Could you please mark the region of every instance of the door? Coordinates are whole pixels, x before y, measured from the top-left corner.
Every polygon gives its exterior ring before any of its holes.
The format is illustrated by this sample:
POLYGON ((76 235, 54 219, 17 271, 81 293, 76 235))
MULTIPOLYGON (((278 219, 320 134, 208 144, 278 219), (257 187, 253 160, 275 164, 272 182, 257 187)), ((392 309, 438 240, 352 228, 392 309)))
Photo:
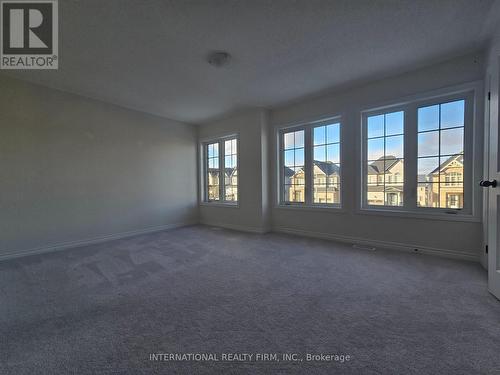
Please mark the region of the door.
POLYGON ((488 190, 488 220, 487 224, 488 240, 488 286, 489 290, 496 298, 500 299, 500 200, 500 188, 498 184, 500 183, 500 156, 499 149, 500 145, 499 122, 499 107, 500 105, 499 98, 500 76, 499 78, 500 59, 497 59, 496 65, 491 73, 490 97, 489 104, 489 118, 485 120, 489 123, 489 132, 487 133, 489 137, 489 173, 488 180, 482 182, 482 186, 488 190))

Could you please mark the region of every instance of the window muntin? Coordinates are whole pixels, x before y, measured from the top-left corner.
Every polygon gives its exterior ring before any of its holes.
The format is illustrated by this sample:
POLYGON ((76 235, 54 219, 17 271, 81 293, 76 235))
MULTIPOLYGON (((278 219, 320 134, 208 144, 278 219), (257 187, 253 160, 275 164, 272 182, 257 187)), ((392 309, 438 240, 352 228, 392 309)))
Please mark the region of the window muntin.
POLYGON ((425 106, 417 108, 417 119, 418 147, 417 160, 418 168, 417 206, 424 207, 455 209, 462 209, 464 202, 464 173, 465 99, 439 103, 429 106, 425 106))
POLYGON ((340 121, 333 119, 320 121, 289 129, 285 129, 280 132, 280 200, 282 204, 327 206, 338 207, 341 202, 341 126, 340 121))
POLYGON ((204 198, 206 202, 238 203, 238 141, 236 137, 222 139, 204 144, 205 156, 205 185, 204 198))
POLYGON ((304 130, 297 130, 283 133, 284 157, 283 176, 283 200, 287 203, 305 203, 305 143, 304 130))
POLYGON ((365 201, 368 206, 403 206, 404 202, 404 111, 396 111, 367 116, 365 125, 366 143, 366 169, 365 182, 366 180, 365 201))

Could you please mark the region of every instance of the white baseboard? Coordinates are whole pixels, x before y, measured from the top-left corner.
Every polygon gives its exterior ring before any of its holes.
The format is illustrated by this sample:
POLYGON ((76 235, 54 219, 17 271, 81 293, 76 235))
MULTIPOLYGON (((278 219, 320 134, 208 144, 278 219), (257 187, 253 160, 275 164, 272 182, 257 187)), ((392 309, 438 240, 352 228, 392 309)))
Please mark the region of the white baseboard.
POLYGON ((261 227, 246 226, 234 224, 221 223, 205 222, 203 221, 199 223, 206 226, 217 227, 219 227, 229 229, 245 232, 255 233, 262 234, 267 233, 270 231, 266 229, 261 227))
POLYGON ((405 244, 396 242, 385 241, 365 239, 328 233, 316 232, 302 230, 284 227, 273 227, 272 231, 276 232, 315 238, 331 240, 349 244, 365 246, 376 247, 383 249, 397 250, 414 253, 419 253, 435 255, 448 258, 458 259, 479 262, 479 255, 452 250, 427 247, 423 247, 418 245, 405 244))
POLYGON ((135 236, 145 234, 157 232, 177 228, 197 224, 197 222, 187 222, 185 223, 177 223, 158 226, 137 230, 130 231, 107 235, 87 239, 65 242, 58 243, 36 248, 27 249, 9 252, 0 254, 0 261, 32 255, 52 252, 96 244, 135 236))

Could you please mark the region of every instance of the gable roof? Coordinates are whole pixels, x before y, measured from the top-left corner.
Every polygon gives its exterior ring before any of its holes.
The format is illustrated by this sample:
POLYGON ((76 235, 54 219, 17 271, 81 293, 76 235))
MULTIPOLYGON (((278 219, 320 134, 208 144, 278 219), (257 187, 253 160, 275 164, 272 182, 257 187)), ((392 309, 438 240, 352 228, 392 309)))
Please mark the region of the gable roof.
POLYGON ((395 156, 389 155, 384 158, 385 157, 382 157, 368 165, 368 171, 367 171, 369 175, 380 174, 388 171, 397 164, 400 160, 401 159, 397 159, 395 156))
POLYGON ((290 168, 285 166, 284 169, 285 178, 286 177, 291 177, 296 173, 290 168))
POLYGON ((457 161, 461 164, 463 165, 463 159, 464 159, 463 155, 455 155, 451 156, 442 163, 429 174, 433 174, 438 172, 446 167, 447 165, 456 160, 457 161))
POLYGON ((318 167, 325 175, 329 176, 335 174, 340 174, 340 167, 336 164, 333 163, 329 161, 326 162, 314 160, 314 165, 318 167))

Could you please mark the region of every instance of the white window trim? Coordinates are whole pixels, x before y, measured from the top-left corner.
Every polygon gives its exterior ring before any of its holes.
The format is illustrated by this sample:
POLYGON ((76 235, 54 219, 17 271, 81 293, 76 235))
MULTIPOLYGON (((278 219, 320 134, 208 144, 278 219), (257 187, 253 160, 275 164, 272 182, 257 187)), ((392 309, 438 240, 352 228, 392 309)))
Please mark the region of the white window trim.
POLYGON ((356 210, 356 214, 381 215, 455 221, 480 222, 479 212, 480 198, 475 181, 477 174, 481 167, 475 157, 478 145, 480 113, 478 98, 482 93, 482 86, 479 81, 465 84, 408 97, 398 102, 387 103, 361 111, 360 131, 361 153, 361 165, 359 177, 360 195, 356 210), (416 203, 417 171, 417 109, 420 107, 460 99, 466 99, 464 139, 464 153, 465 157, 464 176, 464 201, 466 205, 463 210, 458 210, 443 208, 417 207, 416 203), (366 118, 370 115, 397 111, 403 109, 405 112, 405 119, 404 158, 405 162, 404 187, 404 199, 405 205, 401 207, 387 206, 370 206, 365 203, 367 186, 366 185, 366 118), (407 136, 415 133, 415 137, 407 136))
MULTIPOLYGON (((204 206, 234 208, 239 208, 240 206, 241 195, 240 190, 240 177, 241 173, 240 164, 240 145, 239 134, 235 133, 226 135, 202 139, 200 142, 200 166, 201 164, 200 173, 200 198, 199 205, 204 206), (236 156, 237 160, 238 176, 237 182, 238 200, 236 201, 227 201, 223 199, 215 200, 208 200, 207 177, 206 173, 208 156, 207 153, 207 144, 218 143, 219 145, 219 170, 223 172, 224 168, 225 152, 224 141, 236 139, 237 145, 237 152, 236 156)), ((225 187, 224 180, 219 176, 219 198, 225 198, 225 187)))
POLYGON ((343 156, 344 152, 343 143, 343 128, 342 115, 333 115, 335 116, 324 117, 309 121, 286 125, 278 128, 276 132, 277 144, 277 179, 278 183, 277 188, 277 200, 275 208, 314 210, 321 210, 330 209, 336 212, 346 212, 343 208, 344 196, 343 165, 344 161, 343 156), (313 178, 314 168, 311 168, 313 161, 314 146, 313 131, 314 127, 331 124, 337 122, 340 124, 339 129, 340 163, 340 203, 313 203, 313 178), (284 155, 283 134, 292 131, 298 131, 304 130, 304 160, 306 176, 305 187, 305 202, 284 202, 283 189, 284 178, 283 174, 284 168, 284 162, 283 157, 284 155))

